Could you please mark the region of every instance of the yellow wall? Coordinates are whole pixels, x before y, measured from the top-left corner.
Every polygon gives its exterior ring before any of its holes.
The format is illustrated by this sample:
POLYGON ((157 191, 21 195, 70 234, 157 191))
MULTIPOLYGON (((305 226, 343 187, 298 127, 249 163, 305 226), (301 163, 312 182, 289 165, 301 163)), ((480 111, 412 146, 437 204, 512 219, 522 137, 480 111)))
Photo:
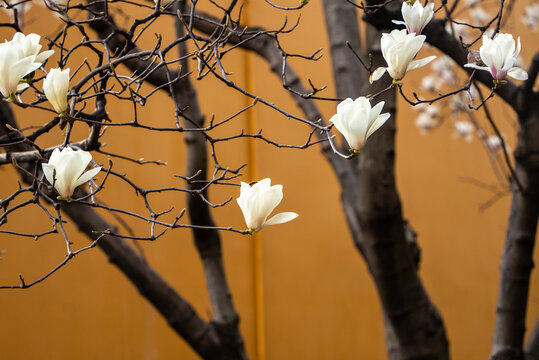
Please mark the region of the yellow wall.
MULTIPOLYGON (((284 185, 285 197, 278 210, 299 212, 300 218, 288 224, 263 229, 258 240, 226 232, 222 234, 227 272, 241 319, 241 327, 251 359, 277 359, 385 359, 383 332, 377 296, 364 263, 353 246, 338 200, 340 195, 336 179, 316 147, 303 151, 275 148, 263 143, 240 140, 219 145, 220 160, 232 169, 253 158, 242 179, 251 174, 284 185), (256 326, 254 242, 260 240, 264 326, 256 326)), ((438 305, 446 324, 454 359, 485 359, 490 351, 499 276, 498 270, 508 213, 509 199, 507 195, 482 213, 478 209, 492 194, 461 180, 465 177, 489 183, 496 182, 484 150, 476 138, 471 144, 452 138, 450 120, 427 137, 420 135, 413 124, 415 112, 399 101, 397 176, 405 216, 417 231, 422 252, 421 275, 434 302, 438 305)), ((169 329, 166 323, 97 249, 82 254, 44 283, 27 290, 0 290, 0 357, 4 359, 197 359, 193 352, 169 329)), ((114 166, 145 188, 181 184, 172 174, 184 174, 185 152, 182 134, 152 133, 134 129, 110 128, 104 138, 107 151, 127 154, 135 158, 158 159, 168 162, 166 168, 154 165, 136 166, 117 159, 114 166)), ((154 243, 139 243, 152 266, 193 305, 204 318, 209 318, 210 308, 201 267, 188 230, 174 230, 154 243)), ((49 235, 37 241, 1 235, 0 250, 7 251, 0 263, 0 284, 15 284, 20 272, 30 282, 64 259, 64 241, 60 235, 49 235)), ((303 9, 299 30, 282 38, 284 47, 292 52, 309 53, 323 46, 324 57, 317 63, 293 60, 292 64, 305 80, 309 76, 317 85, 328 84, 327 97, 334 94, 321 2, 313 1, 303 9)), ((301 114, 281 88, 278 78, 267 72, 268 65, 258 57, 239 52, 225 59, 225 65, 234 72, 234 80, 265 99, 297 114, 301 114)), ((310 130, 259 104, 249 115, 241 116, 217 132, 222 136, 236 134, 251 118, 253 130, 264 129, 264 135, 279 142, 301 144, 310 130)), ((225 85, 209 79, 197 84, 203 112, 222 120, 247 104, 244 98, 228 91, 225 85)), ((140 198, 113 178, 98 197, 111 206, 144 211, 140 198)), ((172 106, 166 95, 158 94, 138 113, 144 121, 160 126, 173 125, 172 106)), ((10 217, 6 228, 40 232, 51 226, 41 211, 28 210, 10 217)), ((249 23, 274 27, 283 22, 283 14, 260 1, 251 2, 246 12, 249 23)), ((241 228, 245 225, 235 201, 214 211, 218 225, 241 228)), ((527 324, 531 326, 539 314, 539 284, 533 274, 527 324)), ((184 195, 155 195, 156 209, 164 210, 173 204, 178 211, 185 206, 184 195)), ((513 21, 509 32, 518 27, 523 44, 523 55, 527 63, 534 51, 533 34, 513 21)), ((49 121, 40 112, 16 110, 21 128, 49 121)), ((0 199, 18 187, 14 170, 3 166, 0 199)), ((119 103, 108 109, 115 122, 131 120, 131 105, 119 103)), ((25 31, 51 34, 50 20, 34 18, 25 31)), ((218 203, 238 194, 238 189, 221 188, 212 190, 212 200, 218 203)), ((506 118, 515 119, 510 111, 498 118, 512 145, 515 139, 506 118)), ((71 224, 67 226, 77 249, 89 243, 71 224)), ((170 18, 159 22, 166 42, 172 39, 170 18)), ((406 77, 407 91, 418 86, 422 72, 406 77)), ((335 103, 322 103, 323 114, 328 118, 335 110, 335 103)), ((56 131, 46 137, 47 145, 58 143, 62 132, 56 131)), ((148 234, 148 224, 131 222, 138 234, 148 234)), ((85 134, 85 126, 79 126, 77 140, 85 134)), ((496 102, 493 107, 499 115, 503 106, 496 102)), ((106 163, 106 157, 95 155, 99 163, 106 163)), ((152 43, 152 31, 145 41, 152 43)))

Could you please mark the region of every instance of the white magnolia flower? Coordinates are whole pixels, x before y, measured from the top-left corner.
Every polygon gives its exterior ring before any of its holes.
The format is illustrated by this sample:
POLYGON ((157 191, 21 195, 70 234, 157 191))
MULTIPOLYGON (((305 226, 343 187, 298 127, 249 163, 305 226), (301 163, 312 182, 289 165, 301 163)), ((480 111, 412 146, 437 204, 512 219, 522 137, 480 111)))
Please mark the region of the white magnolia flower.
POLYGON ((413 60, 422 46, 426 37, 423 35, 407 34, 405 29, 400 30, 393 30, 390 34, 384 33, 381 39, 381 49, 383 56, 389 67, 380 67, 373 72, 370 77, 370 83, 377 80, 387 71, 392 78, 396 81, 400 81, 404 77, 407 72, 424 66, 437 57, 432 56, 419 60, 413 60))
POLYGON ((39 53, 42 47, 43 46, 39 44, 40 38, 39 34, 32 33, 28 35, 24 35, 24 34, 17 31, 10 42, 11 43, 16 46, 20 53, 19 58, 22 58, 34 55, 35 57, 35 62, 39 63, 43 63, 47 59, 54 53, 54 50, 49 50, 39 53))
POLYGON ((0 44, 0 92, 4 98, 12 98, 17 91, 23 90, 29 86, 27 83, 19 84, 22 78, 28 74, 34 71, 41 66, 41 63, 35 61, 35 55, 20 58, 20 53, 16 46, 8 42, 0 44))
POLYGON ((471 142, 473 139, 473 133, 475 129, 474 125, 467 121, 459 120, 454 122, 454 130, 455 128, 454 138, 458 138, 460 137, 464 138, 467 142, 471 142))
POLYGON ((514 66, 521 47, 520 38, 518 38, 516 50, 515 47, 515 42, 511 34, 498 33, 492 40, 487 36, 483 36, 483 43, 480 49, 480 55, 481 59, 486 66, 482 66, 475 64, 469 64, 463 65, 466 67, 489 71, 494 79, 495 80, 503 80, 507 75, 519 80, 526 80, 528 76, 527 72, 518 67, 514 66))
POLYGON ((434 3, 432 2, 423 7, 420 1, 415 1, 412 6, 406 1, 402 3, 401 11, 404 21, 399 21, 393 20, 393 23, 403 25, 405 25, 407 29, 409 34, 415 33, 416 35, 420 35, 427 24, 429 23, 433 16, 434 12, 434 3))
POLYGON ((47 164, 42 164, 44 174, 49 183, 53 184, 60 196, 59 199, 69 200, 71 197, 76 187, 90 180, 99 173, 102 167, 95 167, 91 170, 85 171, 92 158, 91 153, 81 150, 74 150, 69 147, 66 147, 62 150, 55 148, 47 164))
POLYGON ((58 67, 50 70, 45 79, 43 83, 43 90, 47 98, 54 108, 58 114, 65 114, 68 108, 67 95, 69 87, 69 75, 70 69, 68 68, 62 71, 58 67))
POLYGON ((274 209, 281 201, 283 197, 282 185, 275 185, 271 186, 271 179, 266 178, 251 186, 247 183, 241 182, 240 196, 236 199, 244 216, 248 231, 252 233, 259 230, 264 226, 284 223, 295 219, 299 215, 293 212, 284 212, 275 215, 268 220, 268 217, 274 209))
POLYGON ((535 3, 530 5, 526 6, 524 15, 521 19, 522 22, 533 31, 535 32, 539 31, 539 3, 535 3))
POLYGON ((348 98, 337 105, 337 112, 329 121, 333 123, 339 132, 344 136, 350 147, 352 153, 357 154, 364 145, 369 137, 386 122, 390 115, 389 113, 380 114, 383 108, 384 102, 380 102, 371 108, 370 101, 365 97, 360 97, 355 100, 348 98))

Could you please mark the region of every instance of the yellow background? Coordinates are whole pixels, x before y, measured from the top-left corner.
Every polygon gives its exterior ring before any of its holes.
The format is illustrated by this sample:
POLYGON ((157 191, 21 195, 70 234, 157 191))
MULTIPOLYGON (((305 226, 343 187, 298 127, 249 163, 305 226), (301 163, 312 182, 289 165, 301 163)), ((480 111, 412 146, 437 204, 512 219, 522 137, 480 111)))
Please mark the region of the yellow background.
MULTIPOLYGON (((263 332, 256 327, 254 241, 251 237, 222 232, 226 267, 248 352, 252 359, 385 359, 382 323, 377 296, 367 269, 353 245, 339 203, 340 194, 335 176, 316 146, 303 151, 277 148, 266 144, 242 139, 216 145, 223 166, 234 168, 253 158, 241 179, 245 181, 271 177, 273 183, 284 185, 284 199, 277 211, 296 211, 301 217, 288 224, 265 228, 260 234, 263 299, 263 332)), ((451 119, 425 137, 412 124, 417 113, 399 100, 397 152, 397 176, 404 214, 418 233, 422 254, 420 274, 430 295, 444 317, 453 359, 485 359, 489 354, 493 330, 499 274, 498 269, 511 199, 506 195, 482 213, 479 209, 493 194, 466 181, 465 177, 496 185, 496 180, 482 144, 475 138, 472 144, 452 137, 451 119)), ((116 268, 110 265, 98 249, 82 253, 47 281, 27 290, 0 290, 0 351, 2 359, 194 359, 198 358, 116 268)), ((137 129, 109 128, 103 139, 106 151, 168 162, 168 166, 136 165, 114 159, 115 170, 126 174, 144 188, 183 184, 173 174, 185 174, 185 148, 182 134, 154 133, 137 129)), ((202 270, 189 230, 172 230, 155 242, 138 242, 151 265, 196 308, 200 315, 208 320, 211 312, 202 270)), ((1 235, 0 250, 6 250, 0 263, 0 285, 16 284, 20 272, 28 282, 40 277, 64 258, 65 240, 59 235, 49 235, 37 240, 1 235)), ((335 96, 321 1, 313 1, 302 10, 299 29, 282 37, 283 46, 290 52, 308 54, 322 46, 323 58, 315 63, 294 59, 290 62, 305 80, 310 77, 316 85, 329 85, 324 96, 335 96)), ((263 59, 239 51, 226 57, 223 64, 233 73, 233 81, 294 114, 302 116, 263 59)), ((229 136, 249 127, 280 143, 303 144, 310 129, 258 104, 250 114, 242 115, 216 131, 214 135, 229 136)), ((209 79, 196 83, 203 112, 223 120, 251 102, 220 83, 209 79)), ((143 200, 113 177, 98 197, 110 206, 144 212, 143 200)), ((174 126, 173 107, 166 94, 159 93, 138 111, 143 122, 158 126, 174 126)), ((4 229, 38 232, 50 229, 50 222, 42 212, 29 208, 12 215, 4 229)), ((244 14, 249 24, 277 28, 284 20, 284 13, 270 8, 264 1, 251 1, 244 14)), ((537 49, 533 33, 518 23, 522 8, 518 6, 504 31, 521 35, 525 64, 537 49)), ((37 8, 28 14, 26 32, 51 35, 57 22, 37 8)), ((227 206, 213 211, 219 226, 245 227, 241 213, 234 200, 227 206)), ((491 107, 514 149, 514 114, 497 101, 491 107)), ((176 213, 186 205, 182 194, 163 194, 151 198, 157 212, 174 206, 176 213)), ((19 127, 38 125, 50 120, 43 112, 16 109, 19 127)), ((534 272, 531 284, 527 327, 531 327, 539 313, 539 285, 534 272)), ((15 171, 9 166, 3 166, 0 198, 5 198, 17 188, 15 171)), ((133 107, 126 102, 107 106, 113 122, 131 121, 133 107)), ((220 202, 239 195, 239 188, 221 187, 212 190, 211 201, 220 202)), ((172 19, 160 19, 157 24, 165 42, 173 40, 172 19)), ((417 88, 428 68, 407 76, 405 88, 408 93, 417 88)), ((70 223, 70 239, 77 249, 89 243, 70 223)), ((44 146, 57 144, 64 138, 57 129, 43 139, 44 146)), ((149 234, 149 225, 143 222, 129 222, 139 236, 149 234)), ((335 111, 335 103, 320 103, 327 120, 335 111)), ((74 137, 81 140, 87 128, 79 124, 74 137)), ((151 48, 154 38, 152 29, 142 41, 151 48)), ((94 155, 98 162, 106 165, 106 156, 94 155)), ((139 9, 129 15, 146 14, 148 9, 139 9)), ((296 20, 297 12, 288 15, 290 23, 296 20)), ((3 31, 4 38, 11 38, 13 32, 3 31)), ((46 67, 56 66, 54 56, 46 67)))

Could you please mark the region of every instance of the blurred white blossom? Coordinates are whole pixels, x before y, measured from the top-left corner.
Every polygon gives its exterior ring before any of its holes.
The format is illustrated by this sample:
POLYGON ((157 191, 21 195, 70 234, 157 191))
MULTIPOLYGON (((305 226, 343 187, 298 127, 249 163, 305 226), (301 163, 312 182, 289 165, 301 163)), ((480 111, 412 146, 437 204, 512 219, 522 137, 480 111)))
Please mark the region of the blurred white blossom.
POLYGON ((538 3, 534 3, 527 6, 526 6, 524 15, 521 19, 522 23, 524 24, 528 27, 533 31, 535 32, 539 31, 539 5, 538 3))
POLYGON ((496 135, 491 135, 487 137, 486 142, 487 146, 492 150, 496 151, 501 149, 502 145, 501 139, 496 135))
POLYGON ((437 119, 430 116, 426 113, 420 113, 416 119, 414 123, 414 125, 418 128, 421 135, 425 135, 438 125, 439 123, 437 119))
POLYGON ((440 88, 442 85, 443 87, 443 81, 438 77, 432 74, 431 74, 422 78, 420 86, 421 89, 425 91, 433 92, 440 88))
POLYGON ((454 68, 454 62, 448 55, 444 55, 432 63, 431 67, 434 71, 434 74, 439 77, 441 81, 445 84, 450 85, 454 85, 457 81, 457 77, 454 68))
POLYGON ((476 6, 469 11, 469 15, 471 20, 472 25, 478 26, 482 26, 492 19, 491 15, 484 11, 483 7, 476 6))
POLYGON ((471 41, 471 37, 470 28, 463 24, 469 22, 466 20, 453 20, 456 22, 448 22, 446 25, 446 31, 451 34, 457 39, 462 38, 462 41, 466 43, 467 42, 471 41))
POLYGON ((12 5, 12 6, 8 8, 7 5, 0 5, 0 10, 11 18, 13 18, 14 14, 14 9, 18 10, 17 11, 18 16, 24 15, 25 14, 29 12, 32 8, 32 2, 28 1, 24 2, 21 2, 13 4, 12 5))
POLYGON ((455 131, 453 136, 455 137, 453 138, 463 138, 465 141, 470 142, 473 140, 473 132, 475 131, 475 127, 474 126, 471 122, 462 120, 458 120, 453 123, 455 131))

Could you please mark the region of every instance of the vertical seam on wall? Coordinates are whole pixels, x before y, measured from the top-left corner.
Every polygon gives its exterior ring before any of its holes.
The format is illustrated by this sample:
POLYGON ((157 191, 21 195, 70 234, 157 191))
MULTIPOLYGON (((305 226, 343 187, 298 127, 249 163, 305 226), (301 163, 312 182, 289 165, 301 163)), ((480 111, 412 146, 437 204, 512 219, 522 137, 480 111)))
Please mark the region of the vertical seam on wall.
MULTIPOLYGON (((257 231, 251 236, 252 244, 253 282, 254 292, 255 334, 255 355, 257 360, 265 360, 265 328, 264 305, 264 294, 262 264, 262 259, 261 236, 257 231)), ((258 179, 255 138, 248 138, 247 141, 248 176, 250 181, 258 181, 258 179)), ((245 58, 246 90, 253 93, 254 87, 254 81, 252 61, 252 55, 249 51, 245 50, 244 60, 245 58)), ((247 134, 254 134, 255 123, 254 108, 250 108, 246 113, 247 121, 247 134)), ((244 0, 245 25, 250 27, 250 11, 251 5, 249 0, 244 0)), ((246 98, 249 106, 252 103, 250 99, 246 98)))

